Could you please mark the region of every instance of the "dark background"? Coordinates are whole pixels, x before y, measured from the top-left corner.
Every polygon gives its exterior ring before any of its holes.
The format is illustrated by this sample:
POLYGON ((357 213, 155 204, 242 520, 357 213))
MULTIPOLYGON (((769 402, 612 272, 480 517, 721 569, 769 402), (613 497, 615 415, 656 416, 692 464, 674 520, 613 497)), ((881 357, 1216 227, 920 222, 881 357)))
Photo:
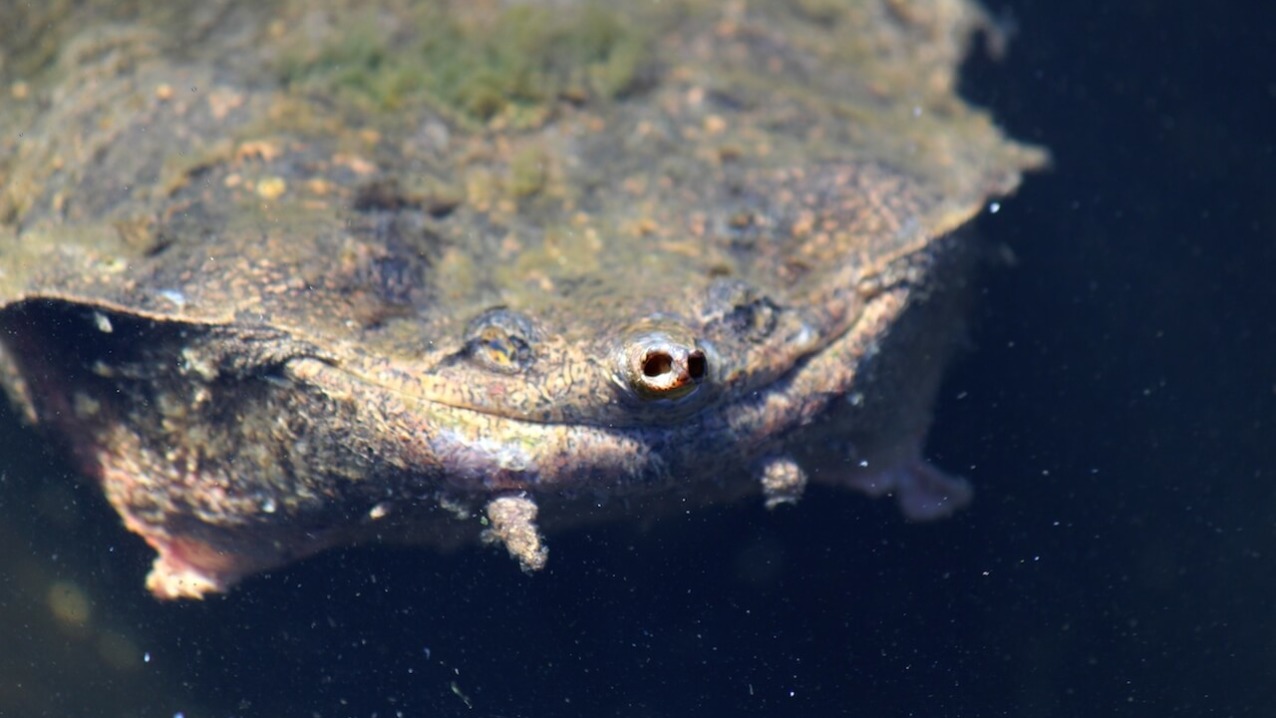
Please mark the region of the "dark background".
POLYGON ((799 716, 1271 716, 1276 714, 1276 322, 1276 20, 1268 2, 1010 2, 992 6, 1020 29, 1005 62, 972 59, 965 74, 965 94, 990 107, 1012 134, 1050 146, 1056 166, 979 224, 984 234, 1013 248, 1018 264, 987 275, 968 354, 954 367, 942 392, 928 453, 937 463, 972 478, 979 491, 972 509, 945 523, 906 525, 890 503, 817 490, 796 508, 770 514, 753 505, 697 512, 647 529, 611 527, 552 537, 555 560, 535 578, 524 577, 498 551, 475 549, 448 556, 417 550, 369 548, 333 553, 255 581, 202 604, 158 605, 138 589, 151 558, 88 487, 45 489, 34 476, 69 472, 26 446, 35 440, 19 432, 0 458, 14 496, 39 490, 45 503, 72 503, 83 517, 69 522, 38 511, 25 521, 37 533, 10 545, 87 584, 97 615, 118 625, 151 660, 120 673, 85 673, 48 654, 91 650, 82 636, 29 623, 6 625, 0 641, 31 654, 28 688, 40 687, 31 715, 246 716, 799 716), (842 538, 847 522, 860 527, 855 543, 842 538))

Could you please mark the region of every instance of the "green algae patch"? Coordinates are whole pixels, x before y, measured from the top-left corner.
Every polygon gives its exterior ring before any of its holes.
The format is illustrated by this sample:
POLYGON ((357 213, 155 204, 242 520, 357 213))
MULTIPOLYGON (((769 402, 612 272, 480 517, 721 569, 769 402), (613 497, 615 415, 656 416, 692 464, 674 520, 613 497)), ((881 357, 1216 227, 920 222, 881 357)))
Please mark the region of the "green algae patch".
POLYGON ((536 194, 544 188, 547 181, 547 167, 549 160, 545 151, 537 147, 525 147, 514 154, 510 162, 507 184, 508 191, 514 198, 525 198, 536 194))
POLYGON ((397 109, 405 92, 420 80, 413 73, 414 68, 402 59, 390 39, 378 29, 373 17, 369 15, 356 21, 352 27, 337 31, 337 36, 322 43, 317 49, 303 48, 300 44, 285 51, 278 64, 277 71, 285 85, 307 92, 340 94, 366 100, 387 109, 397 109))
POLYGON ((408 12, 407 17, 394 20, 367 14, 343 28, 338 28, 316 45, 298 40, 281 54, 275 70, 288 88, 349 98, 385 110, 409 109, 423 103, 464 124, 479 125, 495 122, 516 128, 537 126, 547 118, 554 101, 610 101, 635 89, 650 63, 650 24, 622 16, 616 7, 597 2, 568 13, 548 7, 520 5, 468 12, 433 5, 408 12))

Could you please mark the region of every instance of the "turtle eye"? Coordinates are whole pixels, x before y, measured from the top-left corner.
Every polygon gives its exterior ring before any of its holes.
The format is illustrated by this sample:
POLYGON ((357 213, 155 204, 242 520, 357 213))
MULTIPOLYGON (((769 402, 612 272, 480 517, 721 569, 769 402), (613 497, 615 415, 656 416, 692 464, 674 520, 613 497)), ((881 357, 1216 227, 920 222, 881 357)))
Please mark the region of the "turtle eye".
POLYGON ((499 373, 510 374, 519 373, 528 367, 534 359, 534 329, 532 323, 523 315, 503 307, 497 307, 486 311, 470 322, 466 332, 466 343, 463 352, 467 358, 485 368, 499 373))
POLYGON ((710 369, 706 352, 686 329, 674 323, 654 320, 646 320, 631 328, 626 334, 618 354, 620 383, 629 387, 640 399, 678 399, 691 395, 707 377, 710 369))
POLYGON ((727 331, 728 336, 741 338, 753 342, 764 342, 774 332, 782 309, 774 301, 740 280, 718 279, 710 288, 706 304, 706 326, 727 331))

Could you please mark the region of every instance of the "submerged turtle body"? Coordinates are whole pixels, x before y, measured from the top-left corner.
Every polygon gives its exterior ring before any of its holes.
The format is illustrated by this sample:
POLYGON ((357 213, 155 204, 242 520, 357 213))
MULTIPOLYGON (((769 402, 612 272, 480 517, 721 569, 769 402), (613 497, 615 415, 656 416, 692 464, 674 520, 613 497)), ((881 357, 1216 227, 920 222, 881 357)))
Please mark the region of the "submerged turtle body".
POLYGON ((954 94, 954 70, 985 16, 963 0, 691 2, 588 4, 584 2, 387 4, 195 3, 143 18, 86 3, 67 18, 32 17, 29 7, 0 22, 8 100, 0 117, 0 376, 26 417, 62 442, 125 519, 159 553, 147 585, 160 597, 195 597, 331 546, 385 538, 448 546, 479 538, 502 542, 527 569, 542 567, 547 555, 540 529, 761 493, 769 506, 797 500, 808 480, 897 495, 910 518, 942 516, 966 502, 970 489, 919 459, 931 401, 961 317, 964 280, 977 253, 961 228, 993 197, 1009 194, 1044 153, 1012 141, 954 94))

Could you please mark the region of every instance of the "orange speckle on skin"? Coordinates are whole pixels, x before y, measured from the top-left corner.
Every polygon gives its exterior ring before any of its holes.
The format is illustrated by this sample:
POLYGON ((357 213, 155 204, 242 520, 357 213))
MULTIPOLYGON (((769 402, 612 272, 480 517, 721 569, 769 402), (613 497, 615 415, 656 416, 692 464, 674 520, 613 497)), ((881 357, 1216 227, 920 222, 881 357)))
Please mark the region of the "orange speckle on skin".
POLYGON ((305 186, 310 193, 320 196, 326 195, 332 191, 333 187, 332 183, 322 178, 312 178, 306 181, 305 186))
POLYGON ((236 150, 236 158, 241 160, 250 159, 258 159, 268 162, 274 160, 282 154, 283 150, 277 143, 261 140, 243 141, 236 150))
POLYGON ((376 165, 357 155, 346 153, 338 153, 333 156, 332 160, 334 164, 345 167, 359 175, 369 175, 375 173, 377 169, 376 165))
POLYGON ((280 177, 266 177, 258 181, 256 187, 257 194, 264 199, 269 200, 277 199, 285 193, 287 188, 285 180, 280 177))

